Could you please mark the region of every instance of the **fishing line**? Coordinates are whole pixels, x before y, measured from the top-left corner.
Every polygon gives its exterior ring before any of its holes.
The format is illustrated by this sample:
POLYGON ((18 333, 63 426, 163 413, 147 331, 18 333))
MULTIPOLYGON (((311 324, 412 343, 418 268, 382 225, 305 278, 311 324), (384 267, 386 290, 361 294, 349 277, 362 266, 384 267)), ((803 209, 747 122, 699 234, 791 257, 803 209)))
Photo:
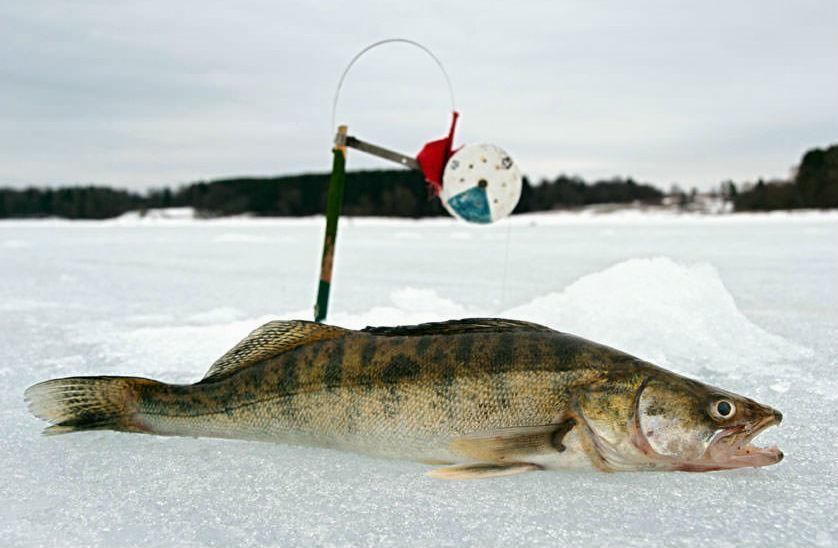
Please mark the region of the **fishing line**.
MULTIPOLYGON (((351 58, 341 74, 334 93, 331 114, 331 126, 330 131, 334 131, 337 123, 337 109, 342 89, 348 75, 357 62, 368 52, 383 45, 398 43, 405 44, 417 48, 426 54, 436 65, 444 78, 448 92, 451 112, 456 116, 456 105, 455 96, 451 79, 441 60, 426 46, 414 40, 399 37, 395 37, 377 41, 363 48, 351 58)), ((500 296, 500 307, 503 308, 506 304, 506 300, 512 227, 511 220, 506 219, 506 233, 504 249, 503 272, 501 279, 500 296)), ((502 150, 498 152, 505 154, 502 150)))
POLYGON ((346 77, 351 69, 362 56, 373 49, 386 44, 397 43, 401 43, 413 46, 425 52, 434 62, 440 70, 445 80, 449 94, 450 106, 452 112, 456 111, 453 87, 449 76, 441 61, 430 49, 418 42, 404 38, 396 37, 381 40, 373 43, 364 48, 355 55, 350 61, 342 73, 338 82, 333 99, 330 131, 334 130, 336 126, 336 112, 340 93, 346 77))
POLYGON ((511 215, 505 219, 506 229, 506 236, 503 269, 501 291, 501 313, 503 310, 506 303, 507 283, 511 237, 512 228, 511 215))

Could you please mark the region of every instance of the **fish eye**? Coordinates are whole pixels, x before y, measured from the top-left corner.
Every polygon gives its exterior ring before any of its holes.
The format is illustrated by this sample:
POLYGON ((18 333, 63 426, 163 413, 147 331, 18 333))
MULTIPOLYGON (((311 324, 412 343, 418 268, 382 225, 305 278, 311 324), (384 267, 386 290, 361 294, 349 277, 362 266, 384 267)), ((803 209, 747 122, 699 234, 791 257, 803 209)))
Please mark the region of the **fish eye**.
POLYGON ((725 399, 715 401, 711 408, 711 413, 715 418, 724 419, 730 418, 735 412, 735 407, 733 403, 725 399))

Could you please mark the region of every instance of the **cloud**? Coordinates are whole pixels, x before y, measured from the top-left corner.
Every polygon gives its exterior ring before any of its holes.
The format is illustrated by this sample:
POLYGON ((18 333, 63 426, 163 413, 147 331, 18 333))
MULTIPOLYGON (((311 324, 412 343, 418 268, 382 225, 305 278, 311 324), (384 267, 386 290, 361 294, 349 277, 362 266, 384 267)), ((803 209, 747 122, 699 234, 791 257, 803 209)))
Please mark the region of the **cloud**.
MULTIPOLYGON (((508 150, 534 178, 566 172, 591 177, 629 175, 666 186, 672 181, 707 188, 730 176, 738 180, 785 175, 805 149, 838 141, 838 36, 832 26, 838 8, 828 1, 773 5, 755 1, 684 6, 666 3, 529 2, 525 4, 479 2, 394 4, 386 2, 355 2, 351 9, 301 2, 214 3, 149 1, 137 4, 94 2, 7 3, 0 8, 0 184, 59 184, 94 182, 139 188, 231 175, 285 173, 328 170, 331 100, 337 78, 350 57, 366 44, 387 36, 406 36, 427 44, 441 57, 453 79, 462 116, 460 137, 463 142, 494 142, 508 150)), ((408 153, 446 131, 448 94, 433 64, 419 52, 400 45, 374 51, 353 69, 341 98, 339 115, 357 135, 408 153)), ((381 166, 378 160, 352 155, 349 167, 381 166)))

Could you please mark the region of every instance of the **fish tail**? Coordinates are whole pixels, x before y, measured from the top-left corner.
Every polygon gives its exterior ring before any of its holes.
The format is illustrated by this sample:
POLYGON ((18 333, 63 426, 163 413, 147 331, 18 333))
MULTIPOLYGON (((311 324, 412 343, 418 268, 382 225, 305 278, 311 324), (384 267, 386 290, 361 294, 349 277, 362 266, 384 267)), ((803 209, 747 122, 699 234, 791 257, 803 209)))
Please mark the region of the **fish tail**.
POLYGON ((54 435, 78 431, 103 429, 138 432, 149 431, 136 419, 141 394, 147 387, 164 385, 150 379, 131 377, 103 376, 91 376, 89 377, 72 377, 49 380, 29 387, 24 394, 30 410, 36 416, 52 424, 43 431, 44 435, 54 435))

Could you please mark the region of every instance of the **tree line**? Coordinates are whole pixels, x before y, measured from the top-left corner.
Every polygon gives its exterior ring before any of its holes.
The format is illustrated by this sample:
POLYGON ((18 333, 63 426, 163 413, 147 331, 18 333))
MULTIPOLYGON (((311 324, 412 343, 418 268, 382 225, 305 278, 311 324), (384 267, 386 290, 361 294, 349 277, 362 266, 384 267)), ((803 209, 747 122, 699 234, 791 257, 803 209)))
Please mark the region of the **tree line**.
POLYGON ((143 208, 147 197, 130 191, 98 186, 79 186, 53 189, 49 188, 32 188, 22 189, 0 188, 0 218, 62 217, 72 219, 104 219, 118 216, 128 211, 143 208))
POLYGON ((752 185, 746 185, 739 191, 732 182, 725 183, 721 190, 733 201, 736 211, 762 211, 782 209, 815 208, 838 208, 838 145, 833 145, 824 149, 816 148, 806 152, 790 180, 779 180, 765 181, 761 179, 752 185))
MULTIPOLYGON (((329 179, 329 174, 305 174, 301 175, 260 178, 236 178, 190 184, 174 190, 167 188, 153 189, 143 194, 99 186, 85 186, 50 189, 33 188, 23 189, 0 188, 0 218, 56 216, 73 219, 103 219, 117 216, 128 211, 170 207, 192 206, 200 216, 208 217, 247 214, 259 216, 304 216, 321 214, 325 211, 329 179)), ((403 170, 371 170, 346 173, 343 214, 355 216, 389 216, 418 218, 432 216, 447 215, 438 199, 431 196, 421 173, 403 170)), ((524 178, 521 198, 515 212, 519 213, 602 203, 625 203, 637 201, 659 203, 664 194, 652 186, 618 178, 589 184, 580 178, 562 176, 534 185, 524 178)))
MULTIPOLYGON (((59 217, 74 219, 104 219, 118 216, 128 211, 170 207, 192 206, 199 215, 207 217, 246 214, 261 216, 303 216, 320 214, 325 211, 329 174, 304 174, 291 176, 235 178, 188 184, 175 189, 161 188, 142 193, 101 186, 81 186, 58 188, 0 189, 0 218, 59 217)), ((817 148, 806 152, 791 181, 759 181, 755 184, 737 185, 731 181, 722 183, 720 192, 723 198, 733 203, 736 211, 808 208, 838 208, 838 144, 824 149, 817 148)), ((423 217, 446 215, 440 201, 431 196, 420 173, 406 170, 372 170, 347 173, 343 210, 346 215, 375 216, 423 217)), ((665 193, 650 184, 639 183, 630 178, 618 178, 588 182, 581 177, 561 176, 533 184, 525 177, 521 197, 514 213, 522 213, 609 203, 661 203, 665 193)), ((695 189, 689 194, 672 190, 670 195, 683 194, 682 206, 696 195, 695 189)))

